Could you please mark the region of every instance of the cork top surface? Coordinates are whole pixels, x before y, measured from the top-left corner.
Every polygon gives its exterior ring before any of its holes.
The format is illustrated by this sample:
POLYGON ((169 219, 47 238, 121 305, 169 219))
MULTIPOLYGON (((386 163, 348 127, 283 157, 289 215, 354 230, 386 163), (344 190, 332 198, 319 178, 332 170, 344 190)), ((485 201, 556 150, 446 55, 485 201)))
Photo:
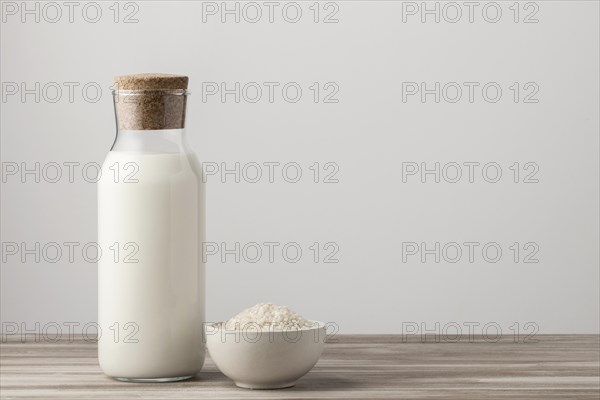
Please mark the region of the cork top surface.
POLYGON ((115 77, 115 83, 117 90, 186 90, 188 87, 188 77, 183 75, 179 75, 159 73, 143 73, 141 74, 125 75, 115 77))

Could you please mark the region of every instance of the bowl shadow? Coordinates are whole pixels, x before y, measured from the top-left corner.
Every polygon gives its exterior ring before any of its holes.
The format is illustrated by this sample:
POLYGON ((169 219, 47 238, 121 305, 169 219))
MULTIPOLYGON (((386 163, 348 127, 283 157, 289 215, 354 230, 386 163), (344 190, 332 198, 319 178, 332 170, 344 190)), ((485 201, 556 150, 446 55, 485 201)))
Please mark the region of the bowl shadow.
MULTIPOLYGON (((322 371, 313 371, 299 379, 295 386, 286 388, 276 389, 270 389, 266 391, 278 391, 303 392, 326 391, 341 391, 355 389, 361 386, 361 383, 344 377, 337 373, 322 371)), ((210 387, 225 387, 245 391, 263 391, 259 389, 252 389, 238 388, 233 381, 218 371, 205 371, 185 382, 192 385, 197 384, 201 384, 210 387)))

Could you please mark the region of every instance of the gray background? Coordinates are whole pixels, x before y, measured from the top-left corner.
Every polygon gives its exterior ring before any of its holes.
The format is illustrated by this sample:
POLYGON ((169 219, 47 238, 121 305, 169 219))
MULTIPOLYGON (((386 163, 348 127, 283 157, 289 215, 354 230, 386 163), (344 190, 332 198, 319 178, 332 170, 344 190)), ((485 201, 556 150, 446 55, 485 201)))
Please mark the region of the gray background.
MULTIPOLYGON (((498 23, 485 22, 478 7, 474 22, 420 21, 419 15, 402 18, 403 2, 381 1, 338 1, 337 23, 314 23, 311 2, 299 2, 303 12, 300 22, 286 23, 277 7, 273 22, 220 21, 218 14, 203 21, 202 2, 136 2, 138 23, 114 23, 111 2, 99 2, 104 13, 98 23, 85 22, 78 7, 70 24, 65 14, 56 24, 6 15, 1 30, 1 80, 34 87, 35 83, 95 82, 103 88, 99 102, 86 101, 77 89, 72 103, 65 92, 56 103, 17 95, 2 100, 2 163, 101 163, 114 139, 114 117, 109 89, 113 75, 142 72, 170 72, 190 75, 192 93, 188 123, 189 143, 204 163, 297 162, 304 173, 299 183, 288 183, 278 174, 272 184, 264 177, 259 183, 207 177, 207 240, 215 243, 296 242, 303 248, 303 258, 297 263, 286 262, 279 253, 272 264, 264 257, 257 263, 207 257, 207 318, 220 321, 261 300, 285 304, 309 318, 336 322, 343 333, 401 333, 405 322, 425 323, 428 330, 454 322, 498 323, 506 334, 514 324, 535 323, 542 333, 597 333, 599 329, 599 7, 596 1, 538 1, 537 23, 514 23, 511 2, 499 2, 504 14, 498 23), (476 90, 475 101, 434 102, 431 95, 423 104, 416 95, 403 103, 402 82, 496 82, 504 89, 500 102, 489 103, 476 90), (486 262, 477 251, 474 262, 434 262, 432 255, 422 263, 417 255, 402 259, 402 242, 471 242, 497 242, 504 252, 499 262, 486 262), (499 183, 487 183, 478 172, 472 184, 464 177, 457 183, 422 181, 416 176, 402 182, 402 163, 497 162, 503 169, 499 183), (264 97, 256 103, 213 96, 203 103, 203 82, 259 82, 297 82, 304 90, 297 103, 286 102, 278 91, 272 104, 264 97), (336 162, 338 183, 313 183, 310 164, 336 162), (539 183, 513 183, 512 163, 537 163, 539 183), (337 103, 314 102, 309 87, 314 82, 338 84, 337 103), (326 263, 313 261, 310 244, 336 242, 338 263, 326 263), (538 244, 537 263, 515 262, 510 247, 513 242, 538 244), (536 82, 538 103, 514 102, 509 85, 536 82)), ((1 320, 33 327, 35 323, 93 322, 96 318, 96 265, 77 255, 72 263, 63 258, 55 263, 7 255, 1 269, 1 320)), ((96 187, 76 173, 74 182, 22 181, 18 175, 7 177, 2 185, 2 239, 4 243, 92 242, 96 240, 96 187)), ((135 8, 121 9, 120 19, 135 8)))

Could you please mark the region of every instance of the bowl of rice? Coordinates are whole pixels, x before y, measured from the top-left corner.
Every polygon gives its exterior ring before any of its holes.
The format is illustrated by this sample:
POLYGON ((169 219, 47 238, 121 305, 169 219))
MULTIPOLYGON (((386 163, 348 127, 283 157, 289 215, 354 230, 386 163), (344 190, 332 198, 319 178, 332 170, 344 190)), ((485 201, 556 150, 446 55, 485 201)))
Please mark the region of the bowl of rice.
POLYGON ((253 389, 276 389, 294 386, 299 379, 312 369, 317 362, 324 348, 326 331, 325 324, 317 321, 307 320, 287 307, 275 305, 271 303, 260 303, 241 312, 227 321, 218 323, 207 324, 205 328, 205 337, 208 350, 212 359, 221 372, 234 381, 238 387, 253 389))

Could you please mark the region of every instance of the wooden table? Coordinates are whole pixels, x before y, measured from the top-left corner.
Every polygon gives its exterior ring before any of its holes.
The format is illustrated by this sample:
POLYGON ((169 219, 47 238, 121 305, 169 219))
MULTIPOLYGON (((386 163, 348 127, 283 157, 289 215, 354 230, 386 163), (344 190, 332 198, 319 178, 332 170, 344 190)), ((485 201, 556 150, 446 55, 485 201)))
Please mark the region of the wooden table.
POLYGON ((260 399, 266 398, 379 399, 385 398, 408 399, 596 399, 600 398, 600 335, 537 335, 534 343, 515 343, 512 337, 506 337, 495 343, 488 343, 480 337, 462 339, 457 343, 435 343, 433 338, 427 338, 425 344, 419 336, 403 340, 401 336, 381 335, 338 335, 329 342, 321 359, 312 371, 298 382, 294 388, 268 391, 255 391, 236 388, 231 381, 219 372, 209 357, 203 370, 195 379, 178 383, 144 384, 118 382, 103 375, 97 363, 95 343, 78 338, 71 342, 25 342, 11 338, 1 345, 0 369, 1 398, 56 399, 260 399))

